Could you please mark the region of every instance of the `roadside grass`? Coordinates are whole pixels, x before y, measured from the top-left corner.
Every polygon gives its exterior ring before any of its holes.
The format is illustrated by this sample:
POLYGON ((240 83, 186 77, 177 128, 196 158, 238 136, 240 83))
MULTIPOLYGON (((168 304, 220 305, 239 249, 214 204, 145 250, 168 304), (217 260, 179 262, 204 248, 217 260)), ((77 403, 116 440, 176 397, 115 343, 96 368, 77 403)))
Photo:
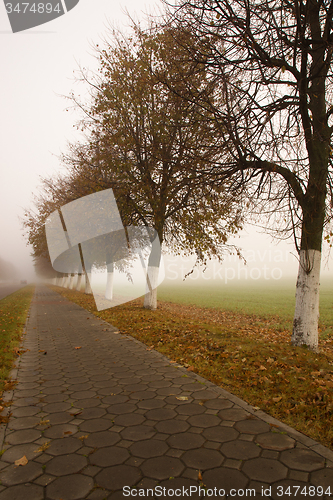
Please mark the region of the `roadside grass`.
POLYGON ((34 290, 34 285, 29 285, 6 297, 0 300, 0 397, 4 390, 10 389, 11 382, 7 380, 15 358, 19 355, 19 344, 21 339, 23 328, 27 317, 34 290))
POLYGON ((315 353, 303 348, 290 346, 290 330, 282 328, 280 318, 272 315, 265 316, 172 302, 160 302, 157 311, 143 310, 143 300, 139 299, 98 313, 92 296, 59 287, 52 287, 55 291, 117 327, 121 333, 130 335, 146 344, 148 350, 153 348, 170 358, 243 399, 258 408, 318 441, 333 450, 333 339, 321 338, 319 352, 315 353))

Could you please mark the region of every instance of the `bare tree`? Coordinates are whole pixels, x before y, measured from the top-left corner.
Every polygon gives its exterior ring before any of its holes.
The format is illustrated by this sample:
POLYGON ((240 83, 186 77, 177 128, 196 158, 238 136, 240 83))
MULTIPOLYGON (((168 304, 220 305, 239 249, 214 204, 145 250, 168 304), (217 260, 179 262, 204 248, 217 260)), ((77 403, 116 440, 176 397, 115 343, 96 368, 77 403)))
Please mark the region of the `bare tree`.
POLYGON ((320 268, 323 237, 329 239, 329 226, 332 216, 332 151, 331 147, 332 125, 332 57, 333 43, 332 26, 333 2, 322 0, 207 0, 181 0, 170 12, 170 24, 190 31, 195 42, 190 44, 182 37, 177 40, 187 52, 194 74, 206 73, 208 80, 217 86, 213 98, 208 98, 195 84, 195 78, 189 79, 182 95, 186 100, 193 101, 214 116, 216 132, 228 146, 224 150, 220 170, 221 178, 231 178, 246 187, 251 197, 257 196, 269 203, 271 215, 280 220, 279 233, 292 233, 299 256, 299 270, 296 288, 296 303, 292 339, 294 345, 306 345, 316 350, 318 343, 319 293, 320 268))

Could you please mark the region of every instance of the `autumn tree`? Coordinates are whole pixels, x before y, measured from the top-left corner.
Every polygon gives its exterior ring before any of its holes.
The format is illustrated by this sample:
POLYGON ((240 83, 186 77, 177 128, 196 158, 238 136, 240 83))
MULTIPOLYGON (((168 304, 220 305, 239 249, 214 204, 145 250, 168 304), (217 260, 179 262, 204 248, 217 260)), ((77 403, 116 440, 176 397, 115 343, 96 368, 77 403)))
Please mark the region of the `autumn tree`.
MULTIPOLYGON (((99 49, 100 67, 99 76, 91 80, 83 73, 83 80, 89 81, 92 91, 92 105, 85 109, 87 118, 82 123, 82 128, 91 132, 91 151, 96 151, 97 143, 99 161, 82 161, 82 151, 70 160, 79 175, 113 189, 125 225, 131 224, 153 228, 157 233, 161 243, 177 252, 195 253, 201 261, 214 256, 221 257, 229 235, 240 228, 241 216, 231 184, 227 182, 220 182, 216 172, 216 162, 221 150, 221 140, 217 138, 211 112, 198 107, 195 103, 186 101, 167 88, 156 75, 156 71, 162 71, 181 87, 192 69, 184 64, 183 49, 175 43, 173 33, 167 29, 157 32, 153 30, 144 31, 135 26, 132 36, 126 37, 114 34, 111 42, 103 49, 99 49)), ((149 274, 152 286, 145 298, 145 307, 155 309, 157 304, 156 279, 160 263, 160 252, 154 252, 149 257, 149 274)), ((204 90, 208 96, 213 95, 214 85, 209 85, 205 73, 194 76, 196 85, 204 90)), ((191 37, 189 32, 184 36, 191 37)))
POLYGON ((241 183, 251 195, 269 203, 271 215, 282 223, 276 228, 283 233, 292 233, 299 256, 299 269, 296 290, 296 303, 292 339, 294 345, 306 345, 316 350, 318 343, 319 291, 320 268, 323 237, 329 238, 332 215, 332 151, 331 147, 332 129, 332 57, 333 43, 332 26, 333 2, 322 0, 232 0, 181 0, 171 7, 169 23, 190 31, 196 43, 187 43, 184 37, 178 40, 192 62, 193 74, 182 94, 187 102, 194 102, 215 116, 215 132, 227 146, 221 154, 224 160, 220 164, 221 178, 229 178, 241 183), (215 99, 211 99, 201 92, 194 77, 203 73, 216 85, 215 99))

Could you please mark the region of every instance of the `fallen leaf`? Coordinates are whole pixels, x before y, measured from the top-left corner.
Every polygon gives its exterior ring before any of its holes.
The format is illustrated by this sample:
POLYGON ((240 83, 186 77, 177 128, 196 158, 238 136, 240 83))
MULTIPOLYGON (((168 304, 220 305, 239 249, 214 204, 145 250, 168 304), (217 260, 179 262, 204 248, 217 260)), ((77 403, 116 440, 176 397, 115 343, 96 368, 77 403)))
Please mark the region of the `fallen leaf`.
POLYGON ((199 469, 198 476, 198 480, 201 481, 202 481, 203 478, 202 477, 201 471, 199 469))
POLYGON ((41 349, 37 352, 44 352, 46 351, 41 349))
POLYGON ((260 372, 261 371, 263 371, 268 369, 262 365, 259 367, 260 372))
POLYGON ((193 371, 196 369, 192 366, 189 366, 187 369, 187 371, 193 371))
POLYGON ((272 401, 276 403, 282 400, 282 397, 274 397, 276 398, 272 398, 272 401))
POLYGON ((79 347, 75 347, 75 349, 81 349, 83 347, 81 346, 77 346, 79 347))
POLYGON ((75 417, 81 414, 83 412, 79 411, 81 412, 71 413, 70 414, 70 415, 75 417))
POLYGON ((41 420, 39 423, 39 425, 46 425, 51 421, 49 420, 41 420))
POLYGON ((28 460, 26 456, 25 455, 20 459, 19 459, 14 462, 16 466, 25 466, 28 462, 28 460))
POLYGON ((65 431, 63 434, 65 435, 72 434, 72 431, 65 431))
POLYGON ((186 396, 176 396, 176 399, 179 400, 184 401, 190 399, 186 396))
POLYGON ((88 438, 89 434, 88 435, 84 435, 79 437, 79 438, 82 442, 83 440, 88 438))
POLYGON ((99 341, 101 339, 95 339, 95 341, 99 341))
POLYGON ((46 442, 42 445, 36 450, 34 451, 37 452, 43 452, 50 447, 50 445, 51 441, 47 441, 49 442, 46 442))

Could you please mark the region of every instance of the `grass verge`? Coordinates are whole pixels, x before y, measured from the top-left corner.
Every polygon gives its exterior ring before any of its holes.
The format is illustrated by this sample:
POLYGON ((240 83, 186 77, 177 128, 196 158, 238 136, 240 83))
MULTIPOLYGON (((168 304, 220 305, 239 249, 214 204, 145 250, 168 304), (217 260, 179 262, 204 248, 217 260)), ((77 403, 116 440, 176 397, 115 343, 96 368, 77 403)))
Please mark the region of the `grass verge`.
POLYGON ((57 287, 51 287, 57 292, 115 326, 123 333, 129 334, 147 345, 148 350, 154 348, 168 357, 236 395, 251 404, 332 449, 333 449, 333 341, 321 339, 319 353, 290 345, 290 332, 277 327, 278 317, 265 317, 177 303, 160 302, 157 311, 150 311, 142 308, 142 298, 98 313, 92 296, 87 296, 82 293, 57 287))
POLYGON ((9 373, 12 368, 13 363, 15 359, 19 354, 19 345, 21 338, 24 325, 26 321, 27 315, 33 295, 34 289, 34 285, 29 285, 6 297, 0 301, 0 398, 4 390, 8 390, 11 384, 8 380, 9 373))

